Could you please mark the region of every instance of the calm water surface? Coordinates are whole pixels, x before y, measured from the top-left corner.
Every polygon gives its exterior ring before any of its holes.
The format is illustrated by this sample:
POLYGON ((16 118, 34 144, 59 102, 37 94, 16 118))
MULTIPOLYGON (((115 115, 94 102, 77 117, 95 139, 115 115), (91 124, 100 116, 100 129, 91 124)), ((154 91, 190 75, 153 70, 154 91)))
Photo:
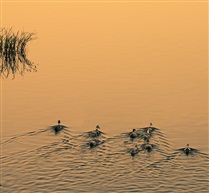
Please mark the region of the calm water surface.
POLYGON ((152 3, 108 2, 110 3, 76 2, 45 3, 37 2, 2 2, 2 26, 16 30, 20 30, 37 33, 37 39, 29 43, 27 49, 28 58, 37 64, 38 71, 34 73, 27 73, 23 76, 16 74, 15 79, 11 76, 2 80, 2 98, 1 167, 2 171, 1 180, 1 192, 196 192, 208 192, 209 187, 208 174, 208 78, 208 6, 206 2, 187 3, 161 2, 152 3), (142 128, 148 126, 151 121, 157 129, 149 141, 155 146, 151 152, 141 151, 134 157, 130 156, 130 151, 137 143, 140 147, 145 141, 141 139, 130 140, 128 133, 134 128, 142 128), (98 123, 104 133, 99 139, 105 142, 94 148, 89 148, 88 143, 91 139, 85 136, 87 131, 94 130, 98 123), (191 155, 187 156, 177 149, 184 147, 188 143, 198 151, 191 155), (50 126, 56 125, 58 119, 67 127, 56 135, 50 126))

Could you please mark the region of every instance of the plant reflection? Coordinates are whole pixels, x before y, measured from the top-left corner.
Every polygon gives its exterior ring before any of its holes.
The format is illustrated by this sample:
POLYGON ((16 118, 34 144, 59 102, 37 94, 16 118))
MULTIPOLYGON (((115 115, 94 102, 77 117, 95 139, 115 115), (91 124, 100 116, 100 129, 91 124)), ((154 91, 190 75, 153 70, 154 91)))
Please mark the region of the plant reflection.
POLYGON ((18 31, 17 33, 12 32, 12 29, 6 30, 5 28, 1 28, 0 31, 0 56, 1 60, 0 71, 0 75, 4 77, 8 77, 11 73, 15 78, 15 74, 18 73, 22 75, 26 71, 32 72, 33 71, 37 72, 36 68, 36 64, 35 66, 34 63, 27 59, 26 52, 26 44, 30 41, 34 39, 35 39, 35 33, 21 32, 18 31))

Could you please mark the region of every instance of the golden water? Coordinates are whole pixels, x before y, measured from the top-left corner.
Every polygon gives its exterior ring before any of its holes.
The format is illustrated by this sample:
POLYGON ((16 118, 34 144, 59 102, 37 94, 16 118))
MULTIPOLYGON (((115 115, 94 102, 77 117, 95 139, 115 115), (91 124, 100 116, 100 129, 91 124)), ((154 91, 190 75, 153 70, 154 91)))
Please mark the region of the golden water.
POLYGON ((130 191, 147 192, 189 192, 207 192, 208 184, 207 163, 208 157, 202 155, 187 157, 183 155, 170 162, 165 159, 169 155, 188 144, 203 153, 208 153, 208 2, 202 2, 34 2, 12 2, 2 1, 2 26, 18 31, 37 32, 37 39, 28 44, 27 51, 28 58, 37 64, 38 71, 34 73, 27 73, 23 76, 16 74, 15 79, 11 76, 6 79, 2 79, 2 136, 1 141, 5 142, 2 146, 2 188, 6 192, 57 192, 61 191, 84 192, 126 192, 130 191), (132 160, 126 148, 134 147, 137 141, 132 142, 120 134, 130 131, 134 128, 147 127, 151 121, 163 134, 164 138, 153 138, 153 143, 157 143, 160 149, 147 154, 140 154, 132 160), (90 150, 83 146, 87 139, 82 137, 83 133, 94 129, 97 124, 101 125, 101 130, 105 132, 106 143, 100 147, 90 150), (56 136, 46 128, 57 123, 59 118, 64 125, 70 127, 56 136))

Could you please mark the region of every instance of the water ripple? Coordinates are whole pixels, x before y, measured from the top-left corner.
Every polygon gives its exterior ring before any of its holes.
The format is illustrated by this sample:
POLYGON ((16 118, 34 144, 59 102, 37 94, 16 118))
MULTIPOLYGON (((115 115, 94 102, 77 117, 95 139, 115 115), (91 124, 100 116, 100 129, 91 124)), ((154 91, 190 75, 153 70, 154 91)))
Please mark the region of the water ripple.
MULTIPOLYGON (((146 141, 141 137, 131 140, 127 132, 120 135, 110 138, 104 133, 97 138, 105 142, 93 148, 88 147, 88 143, 92 138, 87 137, 86 133, 80 134, 74 134, 68 128, 64 129, 55 135, 50 128, 15 136, 2 142, 3 154, 1 157, 2 165, 2 188, 3 192, 189 192, 207 192, 208 188, 208 174, 209 170, 208 165, 208 155, 198 151, 193 154, 187 156, 182 152, 178 150, 173 150, 169 142, 160 129, 156 129, 152 134, 150 138, 150 144, 153 144, 153 150, 150 152, 140 149, 139 153, 135 156, 131 156, 130 152, 137 144, 140 148, 146 141)), ((137 129, 142 133, 144 129, 137 129)))

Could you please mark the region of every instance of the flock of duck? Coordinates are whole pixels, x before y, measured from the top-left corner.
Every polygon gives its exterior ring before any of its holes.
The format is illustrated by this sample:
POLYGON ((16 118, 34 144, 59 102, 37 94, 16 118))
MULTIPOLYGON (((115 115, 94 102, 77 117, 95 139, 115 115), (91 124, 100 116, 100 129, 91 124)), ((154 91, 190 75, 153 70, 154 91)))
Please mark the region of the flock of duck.
POLYGON ((139 149, 138 145, 135 145, 135 148, 131 150, 131 155, 133 156, 139 153, 139 152, 143 150, 147 150, 148 152, 152 151, 152 150, 154 146, 153 144, 150 144, 150 140, 152 136, 152 132, 158 128, 153 127, 152 123, 150 123, 150 126, 145 128, 142 133, 139 132, 135 129, 133 129, 133 131, 129 133, 130 138, 132 139, 136 138, 140 138, 144 139, 144 144, 141 145, 141 149, 139 149))
MULTIPOLYGON (((152 150, 154 146, 153 144, 150 144, 150 140, 152 136, 152 132, 158 128, 153 127, 152 123, 150 123, 150 126, 145 128, 142 133, 139 132, 135 129, 133 129, 133 131, 129 133, 130 138, 134 139, 135 138, 140 137, 138 138, 143 138, 144 140, 144 144, 141 145, 141 149, 139 149, 138 145, 135 145, 135 148, 131 150, 131 155, 133 156, 137 154, 141 151, 143 150, 147 150, 148 152, 152 151, 152 150)), ((181 150, 187 155, 189 155, 194 149, 189 147, 189 144, 187 144, 185 148, 178 149, 181 150)))
MULTIPOLYGON (((143 132, 139 132, 138 130, 134 129, 128 134, 130 138, 131 139, 140 138, 144 139, 144 144, 141 145, 141 149, 137 144, 130 152, 131 156, 134 156, 140 152, 145 150, 149 152, 151 152, 154 146, 153 144, 150 144, 150 141, 152 137, 152 133, 158 128, 153 127, 152 123, 149 123, 151 124, 147 127, 143 129, 143 132)), ((87 145, 91 148, 95 147, 105 142, 103 141, 98 139, 99 136, 104 133, 100 130, 100 126, 98 125, 96 125, 96 129, 87 133, 90 140, 87 145)), ((56 125, 52 127, 54 131, 56 134, 66 127, 67 126, 61 125, 61 120, 58 120, 58 125, 56 125)), ((178 149, 181 150, 187 155, 188 155, 195 149, 191 148, 190 147, 188 143, 185 148, 178 149)))

